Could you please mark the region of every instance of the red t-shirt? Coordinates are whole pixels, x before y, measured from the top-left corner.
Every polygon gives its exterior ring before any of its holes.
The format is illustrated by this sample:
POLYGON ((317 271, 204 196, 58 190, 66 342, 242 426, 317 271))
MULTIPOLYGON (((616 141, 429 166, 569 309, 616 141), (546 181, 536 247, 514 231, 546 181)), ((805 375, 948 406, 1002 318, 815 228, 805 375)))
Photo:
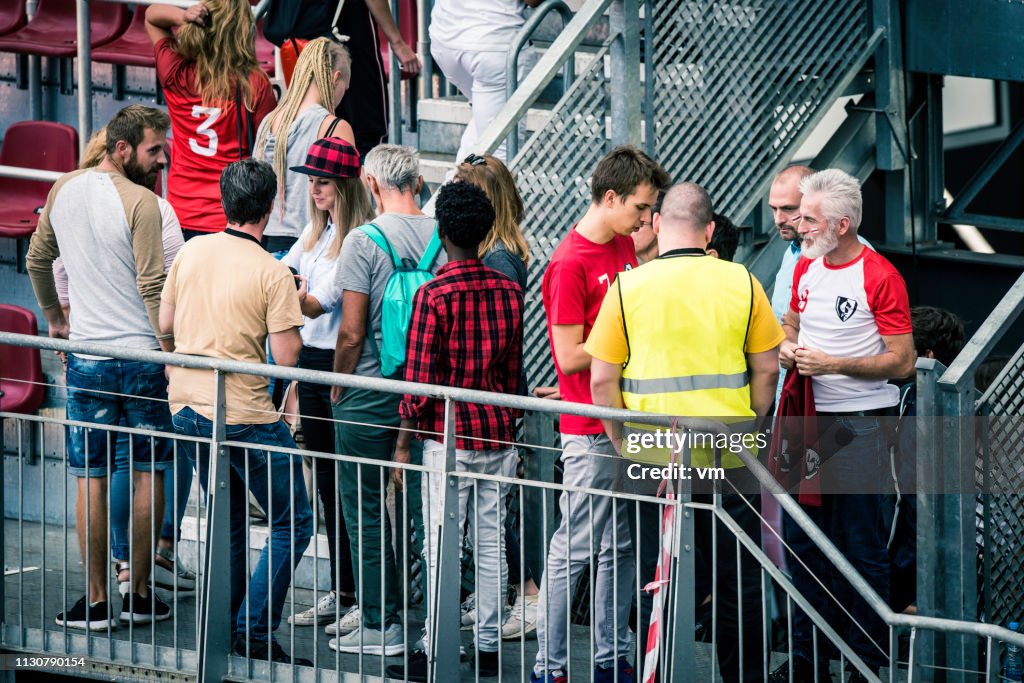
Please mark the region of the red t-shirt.
MULTIPOLYGON (((587 340, 605 295, 618 273, 638 266, 632 238, 617 235, 607 244, 597 244, 580 235, 574 227, 554 252, 544 276, 542 286, 543 301, 547 317, 548 332, 554 356, 554 347, 551 331, 551 325, 583 325, 583 342, 587 340)), ((589 369, 570 375, 563 374, 556 359, 555 363, 562 400, 592 404, 589 369)), ((560 422, 560 432, 575 435, 589 435, 603 433, 600 420, 562 414, 560 422)))
MULTIPOLYGON (((175 143, 168 177, 167 198, 177 215, 183 229, 217 233, 225 228, 226 222, 221 203, 219 184, 221 172, 228 164, 240 159, 237 107, 234 100, 204 107, 196 88, 196 67, 194 62, 186 62, 175 50, 175 40, 166 37, 155 45, 157 75, 165 94, 175 143)), ((253 139, 261 120, 277 105, 268 77, 257 69, 250 76, 249 83, 255 108, 251 116, 253 139)), ((251 150, 245 149, 242 155, 251 156, 251 150)), ((247 134, 243 129, 243 140, 247 134)))

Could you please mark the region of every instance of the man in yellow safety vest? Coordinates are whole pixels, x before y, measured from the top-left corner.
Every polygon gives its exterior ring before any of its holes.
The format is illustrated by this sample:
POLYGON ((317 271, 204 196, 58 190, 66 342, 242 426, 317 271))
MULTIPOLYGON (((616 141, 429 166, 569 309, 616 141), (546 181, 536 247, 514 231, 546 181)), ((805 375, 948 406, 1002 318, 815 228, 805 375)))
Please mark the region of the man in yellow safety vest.
MULTIPOLYGON (((584 349, 593 357, 591 387, 595 404, 684 417, 703 417, 750 424, 767 414, 773 402, 778 372, 778 347, 785 337, 760 284, 743 266, 707 256, 705 251, 714 226, 710 196, 701 186, 684 182, 668 190, 652 227, 658 236, 659 257, 637 269, 620 274, 607 295, 584 349)), ((714 607, 717 613, 717 651, 723 681, 762 680, 762 623, 758 565, 749 555, 738 561, 734 536, 721 525, 714 542, 710 517, 694 520, 697 549, 714 560, 719 582, 714 607), (742 608, 742 662, 740 649, 739 604, 742 608), (737 595, 737 571, 742 585, 742 595, 737 595)), ((723 507, 751 538, 760 538, 758 486, 736 455, 725 448, 720 462, 731 485, 723 486, 723 507)), ((649 434, 630 434, 624 444, 620 425, 605 421, 605 429, 619 451, 628 456, 639 453, 649 434)), ((657 534, 653 543, 640 539, 640 585, 652 580, 660 546, 657 534)), ((656 534, 660 521, 658 505, 642 508, 638 528, 656 534)), ((709 467, 714 464, 709 448, 692 448, 693 467, 709 467)), ((640 632, 642 638, 651 612, 650 599, 640 601, 640 632)), ((645 468, 630 466, 626 475, 635 476, 645 468)), ((749 449, 757 439, 742 441, 749 449)))

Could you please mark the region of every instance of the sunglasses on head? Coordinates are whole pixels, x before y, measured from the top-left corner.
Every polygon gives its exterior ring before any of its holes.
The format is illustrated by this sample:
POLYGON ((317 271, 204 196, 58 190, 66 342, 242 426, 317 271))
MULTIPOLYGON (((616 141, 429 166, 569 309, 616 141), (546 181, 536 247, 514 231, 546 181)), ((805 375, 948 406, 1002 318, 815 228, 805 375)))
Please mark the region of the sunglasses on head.
POLYGON ((464 159, 463 163, 468 164, 473 166, 482 165, 486 165, 486 158, 483 156, 474 153, 469 155, 464 159))

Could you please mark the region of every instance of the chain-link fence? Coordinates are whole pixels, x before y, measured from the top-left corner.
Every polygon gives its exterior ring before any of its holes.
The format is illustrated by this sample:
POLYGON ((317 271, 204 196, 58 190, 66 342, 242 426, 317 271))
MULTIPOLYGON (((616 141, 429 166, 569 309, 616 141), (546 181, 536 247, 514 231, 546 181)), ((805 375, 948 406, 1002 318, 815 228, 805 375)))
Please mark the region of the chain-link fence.
POLYGON ((978 402, 978 414, 990 416, 984 422, 987 433, 982 440, 982 471, 987 479, 979 482, 983 491, 993 492, 980 496, 978 509, 979 551, 982 561, 982 595, 987 622, 998 624, 1019 621, 1024 614, 1024 583, 1021 579, 1021 568, 1024 564, 1024 555, 1020 541, 1024 536, 1024 469, 1020 459, 1021 445, 1024 441, 1024 422, 1019 417, 1024 414, 1024 346, 1006 364, 978 402))
MULTIPOLYGON (((842 82, 857 65, 868 43, 868 9, 865 0, 735 0, 729 3, 715 0, 649 0, 642 11, 650 13, 653 35, 645 38, 641 58, 653 57, 653 76, 648 84, 654 124, 656 157, 675 179, 695 181, 708 189, 719 211, 741 221, 759 201, 757 189, 836 95, 842 82)), ((590 171, 610 148, 609 121, 612 98, 626 96, 610 88, 606 72, 607 47, 602 49, 553 111, 547 125, 529 139, 511 165, 525 203, 524 229, 531 243, 532 255, 526 315, 526 360, 531 385, 554 383, 554 376, 539 285, 551 254, 588 205, 590 171)))
POLYGON ((830 105, 843 78, 858 65, 858 57, 868 43, 868 6, 863 0, 809 0, 797 3, 786 0, 690 0, 662 0, 651 3, 654 32, 654 114, 657 158, 676 179, 695 182, 708 189, 718 212, 742 222, 760 199, 755 190, 823 108, 830 105))

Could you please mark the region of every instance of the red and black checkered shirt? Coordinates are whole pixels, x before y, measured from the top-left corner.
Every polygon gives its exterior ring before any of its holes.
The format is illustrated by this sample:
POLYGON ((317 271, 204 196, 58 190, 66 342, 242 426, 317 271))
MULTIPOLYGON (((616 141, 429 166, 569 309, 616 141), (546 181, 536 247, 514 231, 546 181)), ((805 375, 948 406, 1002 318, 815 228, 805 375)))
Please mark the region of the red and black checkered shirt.
MULTIPOLYGON (((438 270, 436 277, 422 286, 415 295, 408 334, 404 379, 408 381, 516 395, 522 393, 523 295, 517 283, 475 260, 463 260, 448 263, 438 270)), ((456 410, 456 448, 468 450, 491 450, 505 448, 514 440, 516 419, 520 411, 507 408, 458 402, 456 410)), ((401 418, 415 420, 424 437, 443 442, 445 402, 406 394, 400 406, 401 418)))

